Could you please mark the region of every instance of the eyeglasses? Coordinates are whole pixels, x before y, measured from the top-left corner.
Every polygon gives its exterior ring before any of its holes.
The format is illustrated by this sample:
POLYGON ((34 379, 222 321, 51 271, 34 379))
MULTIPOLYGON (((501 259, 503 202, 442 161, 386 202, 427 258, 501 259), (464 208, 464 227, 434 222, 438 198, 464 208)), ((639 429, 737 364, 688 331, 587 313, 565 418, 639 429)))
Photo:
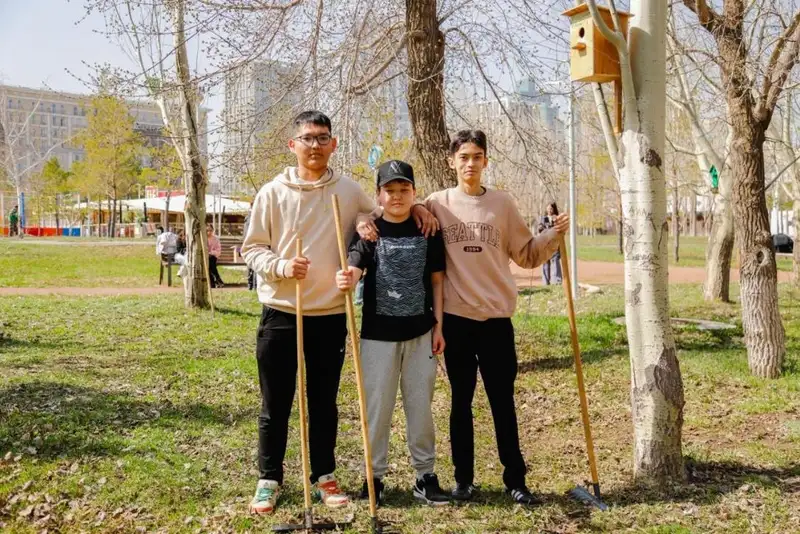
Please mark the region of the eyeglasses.
POLYGON ((332 140, 332 136, 328 134, 322 134, 317 136, 305 135, 294 138, 299 141, 308 147, 312 147, 315 140, 319 146, 325 146, 329 144, 332 140))

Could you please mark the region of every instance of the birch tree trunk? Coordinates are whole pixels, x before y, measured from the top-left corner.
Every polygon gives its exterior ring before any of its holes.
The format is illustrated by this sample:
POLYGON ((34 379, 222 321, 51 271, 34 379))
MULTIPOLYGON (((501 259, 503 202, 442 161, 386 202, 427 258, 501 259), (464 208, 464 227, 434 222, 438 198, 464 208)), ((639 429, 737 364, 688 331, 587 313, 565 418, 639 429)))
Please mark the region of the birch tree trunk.
MULTIPOLYGON (((708 241, 706 249, 706 273, 704 287, 704 300, 729 302, 730 270, 734 241, 734 228, 732 211, 730 207, 731 191, 731 179, 725 165, 725 156, 718 153, 713 146, 709 137, 698 116, 697 108, 679 49, 670 39, 668 43, 670 52, 675 56, 673 60, 677 70, 681 101, 679 105, 685 113, 689 121, 691 133, 697 156, 698 167, 705 182, 710 181, 710 167, 715 167, 719 176, 718 190, 713 199, 713 212, 711 216, 711 227, 708 232, 708 241)), ((729 131, 725 147, 725 154, 730 152, 731 137, 729 131)))
POLYGON ((631 11, 636 14, 632 19, 629 38, 630 63, 636 100, 634 109, 626 109, 622 140, 624 159, 622 178, 623 203, 627 229, 625 233, 625 283, 626 319, 631 361, 632 385, 632 412, 634 428, 634 476, 638 479, 682 479, 684 475, 681 438, 684 402, 683 385, 669 318, 667 244, 669 240, 666 213, 666 185, 663 171, 665 135, 666 82, 665 45, 667 4, 659 0, 632 0, 631 11))
POLYGON ((443 74, 445 59, 445 38, 439 27, 436 0, 406 0, 406 20, 408 65, 407 69, 408 83, 408 108, 413 131, 414 145, 422 163, 425 183, 437 189, 450 187, 456 184, 456 177, 454 171, 450 169, 447 160, 450 140, 445 121, 445 110, 443 84, 443 74))
POLYGON ((797 193, 794 197, 793 204, 793 217, 795 233, 794 236, 793 261, 793 284, 796 288, 800 288, 800 184, 797 184, 797 193))
POLYGON ((732 196, 732 178, 730 172, 720 172, 718 193, 714 195, 711 223, 706 251, 706 275, 703 289, 705 301, 730 302, 730 272, 734 241, 734 233, 733 214, 730 204, 732 196))
POLYGON ((673 186, 673 221, 674 243, 674 257, 676 264, 679 263, 680 225, 679 198, 679 190, 677 178, 676 176, 673 186))
MULTIPOLYGON (((665 47, 667 4, 661 0, 632 0, 631 5, 632 17, 628 43, 618 31, 611 37, 620 53, 625 110, 624 129, 620 142, 620 181, 624 222, 625 312, 631 367, 631 397, 634 434, 634 477, 642 482, 684 478, 681 436, 684 404, 683 385, 669 318, 668 293, 668 259, 669 225, 667 218, 666 185, 663 166, 664 158, 666 103, 666 59, 665 47)), ((610 33, 599 15, 594 0, 588 0, 595 25, 610 33)))
POLYGON ((186 307, 203 308, 210 308, 210 292, 208 278, 207 237, 205 229, 206 214, 205 199, 207 183, 206 171, 199 146, 198 133, 197 93, 191 81, 185 36, 184 21, 184 0, 175 0, 173 6, 174 41, 179 88, 180 118, 183 154, 181 161, 183 169, 186 192, 185 217, 185 231, 187 242, 187 257, 189 276, 185 284, 185 303, 186 307))

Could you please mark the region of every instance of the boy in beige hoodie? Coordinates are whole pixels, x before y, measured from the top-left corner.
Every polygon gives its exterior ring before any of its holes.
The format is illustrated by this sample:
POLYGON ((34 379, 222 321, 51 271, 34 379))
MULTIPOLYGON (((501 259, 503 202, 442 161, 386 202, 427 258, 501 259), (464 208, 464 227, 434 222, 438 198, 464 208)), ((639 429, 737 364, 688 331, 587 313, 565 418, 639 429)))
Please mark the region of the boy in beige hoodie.
MULTIPOLYGON (((358 214, 368 214, 376 208, 374 202, 353 180, 329 169, 328 162, 337 145, 328 117, 317 111, 306 111, 295 117, 295 135, 287 144, 297 158, 298 167, 290 167, 261 188, 255 198, 242 248, 242 256, 258 278, 257 293, 263 309, 257 333, 256 353, 262 402, 259 418, 259 482, 249 510, 264 515, 274 510, 283 480, 283 462, 286 450, 289 418, 296 384, 297 361, 296 354, 295 280, 303 280, 304 328, 304 347, 307 382, 308 399, 311 476, 315 496, 329 508, 348 505, 348 498, 339 488, 334 475, 338 412, 336 404, 346 339, 345 298, 334 283, 335 274, 339 270, 338 247, 331 202, 333 193, 339 196, 342 222, 348 243, 352 236, 358 214), (303 255, 295 258, 295 240, 303 238, 303 255)), ((414 219, 426 233, 437 227, 436 220, 423 206, 415 206, 414 219)))
POLYGON ((517 372, 514 332, 511 319, 516 307, 517 287, 509 265, 510 260, 525 268, 533 268, 547 261, 559 247, 559 237, 569 229, 569 216, 565 214, 556 217, 554 226, 537 237, 533 237, 511 194, 481 186, 481 175, 488 162, 486 135, 480 130, 459 131, 451 143, 449 163, 456 171, 459 185, 430 195, 427 206, 440 221, 444 238, 446 265, 444 285, 443 335, 447 342, 445 364, 452 391, 450 422, 450 438, 456 484, 451 496, 458 500, 470 500, 474 493, 474 445, 472 404, 479 369, 491 408, 500 460, 504 467, 503 479, 508 492, 516 503, 537 504, 538 500, 528 489, 525 482, 526 467, 520 448, 514 398, 514 384, 517 372))

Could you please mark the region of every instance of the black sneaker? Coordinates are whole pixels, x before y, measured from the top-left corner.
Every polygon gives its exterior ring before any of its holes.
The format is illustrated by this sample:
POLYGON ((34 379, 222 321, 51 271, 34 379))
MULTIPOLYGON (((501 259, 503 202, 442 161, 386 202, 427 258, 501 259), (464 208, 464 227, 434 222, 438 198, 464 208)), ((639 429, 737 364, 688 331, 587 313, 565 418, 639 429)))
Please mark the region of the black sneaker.
MULTIPOLYGON (((376 496, 376 505, 380 507, 383 503, 384 485, 380 478, 373 478, 374 489, 376 496)), ((369 493, 367 480, 365 479, 363 483, 361 492, 360 499, 369 500, 369 493)))
POLYGON ((468 501, 472 500, 477 490, 476 486, 472 484, 465 484, 457 483, 456 488, 452 490, 451 497, 454 499, 460 501, 468 501))
POLYGON ((515 502, 520 504, 531 505, 538 505, 542 503, 541 499, 540 499, 530 492, 527 487, 524 486, 520 487, 507 490, 507 491, 515 502))
POLYGON ((429 505, 436 506, 441 506, 449 504, 450 499, 442 490, 439 484, 437 475, 432 473, 427 473, 420 479, 418 478, 413 488, 413 496, 429 505))

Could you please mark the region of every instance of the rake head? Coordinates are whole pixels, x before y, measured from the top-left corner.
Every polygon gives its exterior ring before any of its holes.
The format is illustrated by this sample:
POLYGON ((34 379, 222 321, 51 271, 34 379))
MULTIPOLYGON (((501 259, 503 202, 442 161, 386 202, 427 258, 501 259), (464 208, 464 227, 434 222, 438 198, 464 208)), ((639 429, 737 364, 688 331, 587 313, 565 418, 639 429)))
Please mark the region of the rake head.
POLYGON ((608 506, 600 500, 600 495, 599 484, 593 484, 594 495, 581 486, 578 486, 568 492, 569 496, 576 500, 596 507, 602 511, 608 511, 608 506))
POLYGON ((353 520, 352 516, 348 517, 342 521, 324 522, 314 523, 312 514, 310 510, 305 510, 302 523, 293 523, 279 524, 272 527, 272 532, 288 532, 303 531, 310 532, 343 530, 352 525, 353 520))

